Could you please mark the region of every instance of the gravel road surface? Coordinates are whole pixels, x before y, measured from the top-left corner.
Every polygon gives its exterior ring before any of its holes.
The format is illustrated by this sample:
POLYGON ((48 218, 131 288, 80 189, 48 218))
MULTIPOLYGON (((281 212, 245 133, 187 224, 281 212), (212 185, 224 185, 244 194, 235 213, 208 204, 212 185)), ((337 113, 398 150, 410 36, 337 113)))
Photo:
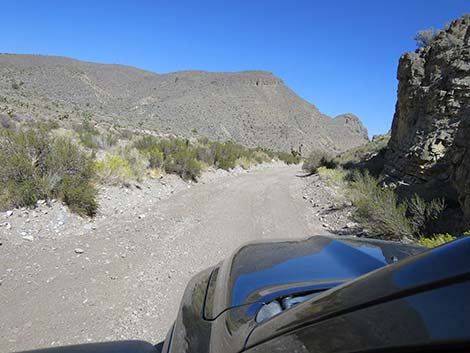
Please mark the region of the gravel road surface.
POLYGON ((20 239, 19 243, 5 240, 0 248, 0 350, 6 352, 69 344, 121 339, 143 339, 155 343, 163 338, 175 318, 182 293, 188 280, 197 272, 220 261, 245 242, 263 239, 296 238, 327 233, 318 220, 312 216, 311 206, 303 198, 304 181, 295 175, 301 174, 299 166, 277 166, 238 175, 215 178, 206 182, 178 188, 170 197, 154 202, 145 202, 145 198, 134 200, 132 194, 109 195, 104 206, 111 208, 114 198, 128 199, 132 209, 121 213, 117 209, 93 223, 92 230, 78 234, 67 233, 61 236, 20 239))

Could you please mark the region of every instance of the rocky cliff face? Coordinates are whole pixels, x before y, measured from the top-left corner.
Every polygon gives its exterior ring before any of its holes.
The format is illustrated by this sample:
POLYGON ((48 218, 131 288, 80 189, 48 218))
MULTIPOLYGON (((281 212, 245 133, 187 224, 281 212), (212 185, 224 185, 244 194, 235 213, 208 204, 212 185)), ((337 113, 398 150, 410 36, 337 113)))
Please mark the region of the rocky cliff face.
POLYGON ((349 113, 333 119, 323 114, 313 105, 298 96, 284 84, 282 80, 269 72, 253 71, 226 73, 195 71, 178 72, 161 75, 127 66, 97 64, 59 57, 5 54, 0 56, 0 113, 12 111, 14 114, 48 118, 78 118, 82 115, 91 115, 99 122, 156 131, 167 134, 191 137, 205 136, 212 139, 233 140, 251 147, 260 146, 277 150, 298 149, 302 144, 304 153, 311 149, 320 149, 331 152, 339 152, 367 142, 367 131, 358 118, 349 113))
POLYGON ((421 188, 429 197, 446 196, 450 202, 458 201, 465 215, 466 226, 470 226, 470 16, 465 16, 452 22, 445 31, 438 32, 430 44, 412 53, 406 53, 400 59, 397 77, 399 81, 398 96, 384 172, 387 178, 398 180, 421 188))

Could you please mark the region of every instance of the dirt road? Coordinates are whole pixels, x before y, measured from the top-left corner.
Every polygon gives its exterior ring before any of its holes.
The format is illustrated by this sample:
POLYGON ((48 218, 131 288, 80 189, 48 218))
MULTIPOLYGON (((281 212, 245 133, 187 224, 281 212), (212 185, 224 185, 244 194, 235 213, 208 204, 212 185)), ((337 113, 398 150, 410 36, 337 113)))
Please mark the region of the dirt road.
POLYGON ((0 246, 0 348, 5 352, 68 344, 120 339, 144 339, 155 343, 163 338, 175 317, 180 298, 187 282, 195 273, 221 260, 247 241, 274 238, 298 238, 316 234, 325 234, 325 230, 310 216, 311 211, 302 197, 303 180, 295 176, 300 173, 299 166, 270 168, 232 177, 225 177, 178 191, 168 199, 145 206, 140 217, 135 217, 136 212, 119 213, 96 222, 92 235, 68 235, 51 239, 46 238, 14 244, 7 243, 0 246))

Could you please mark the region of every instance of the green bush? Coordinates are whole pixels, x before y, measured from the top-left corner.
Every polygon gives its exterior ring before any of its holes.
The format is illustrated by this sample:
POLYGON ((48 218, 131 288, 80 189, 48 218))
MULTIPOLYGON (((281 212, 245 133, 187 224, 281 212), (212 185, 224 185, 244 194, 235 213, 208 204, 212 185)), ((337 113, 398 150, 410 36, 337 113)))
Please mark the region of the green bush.
POLYGON ((97 195, 97 191, 86 179, 78 178, 80 177, 65 176, 61 182, 59 190, 59 196, 69 207, 72 211, 82 215, 94 216, 98 207, 96 199, 97 195))
POLYGON ((104 159, 94 162, 94 168, 97 176, 102 183, 114 185, 127 183, 131 180, 136 178, 136 174, 131 167, 129 161, 118 155, 112 155, 106 154, 104 159))
POLYGON ((379 238, 392 239, 415 238, 420 238, 428 235, 427 228, 430 223, 438 218, 445 207, 444 200, 438 199, 427 202, 415 194, 411 199, 399 202, 395 191, 389 188, 380 186, 377 180, 367 172, 362 172, 355 170, 351 175, 351 182, 349 188, 349 193, 352 201, 356 209, 353 215, 355 220, 366 228, 369 234, 379 238))
POLYGON ((197 181, 197 179, 200 175, 202 169, 201 164, 196 158, 195 152, 188 148, 182 148, 177 150, 170 154, 165 154, 165 160, 163 166, 166 173, 177 174, 182 178, 186 180, 190 180, 197 181))
POLYGON ((218 168, 228 170, 232 169, 236 166, 236 162, 238 158, 242 157, 240 150, 237 145, 231 142, 227 142, 223 143, 213 143, 212 148, 214 155, 214 165, 218 168))
POLYGON ((197 149, 187 140, 178 138, 158 139, 152 136, 144 136, 133 145, 148 159, 149 167, 154 169, 161 168, 167 173, 172 174, 176 174, 186 180, 192 180, 196 181, 202 170, 202 165, 198 159, 197 149))
POLYGON ((456 239, 456 237, 448 233, 444 233, 446 234, 438 234, 432 237, 428 238, 422 238, 418 239, 418 243, 423 246, 425 247, 432 248, 439 246, 456 239))
POLYGON ((152 168, 161 168, 163 165, 164 161, 164 157, 163 152, 157 147, 159 146, 155 146, 153 147, 147 151, 147 155, 149 163, 149 167, 152 168))
POLYGON ((368 233, 375 237, 380 238, 395 240, 411 237, 413 233, 412 228, 406 216, 407 208, 405 204, 399 204, 395 192, 388 188, 383 188, 378 184, 377 180, 366 172, 364 173, 354 171, 352 175, 352 180, 350 186, 350 195, 353 203, 356 209, 352 217, 366 229, 368 233))
POLYGON ((58 198, 65 202, 71 209, 79 213, 93 216, 97 207, 94 188, 91 182, 93 175, 90 158, 68 139, 64 138, 53 138, 44 130, 27 129, 23 130, 0 130, 0 177, 0 181, 4 187, 0 191, 1 208, 32 206, 40 199, 58 198), (74 197, 68 197, 69 193, 64 190, 65 180, 81 187, 75 192, 74 197))

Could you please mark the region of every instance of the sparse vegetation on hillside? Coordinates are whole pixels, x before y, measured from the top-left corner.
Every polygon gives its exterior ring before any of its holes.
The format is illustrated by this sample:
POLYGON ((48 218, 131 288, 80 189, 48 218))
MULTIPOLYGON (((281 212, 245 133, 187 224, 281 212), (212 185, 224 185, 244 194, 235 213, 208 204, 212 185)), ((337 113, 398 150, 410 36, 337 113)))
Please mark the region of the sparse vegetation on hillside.
POLYGON ((362 163, 365 163, 375 157, 382 153, 386 147, 390 138, 389 133, 384 135, 379 135, 375 136, 371 141, 357 147, 351 149, 340 154, 333 159, 334 163, 342 166, 347 169, 351 169, 356 167, 362 163))
POLYGON ((97 210, 95 184, 125 185, 133 181, 139 181, 146 176, 160 176, 162 172, 169 174, 175 174, 186 180, 197 181, 203 169, 211 166, 227 170, 240 166, 246 169, 261 163, 277 160, 281 160, 288 164, 299 163, 301 157, 286 153, 279 153, 260 148, 250 149, 233 142, 216 142, 203 138, 193 141, 175 137, 159 138, 113 127, 104 132, 87 117, 78 124, 71 124, 72 129, 63 129, 53 120, 28 123, 18 123, 7 117, 1 121, 0 136, 0 163, 4 166, 0 171, 0 180, 4 186, 0 192, 0 208, 4 209, 13 207, 32 206, 40 199, 56 198, 65 202, 73 211, 85 215, 93 216, 97 210))

